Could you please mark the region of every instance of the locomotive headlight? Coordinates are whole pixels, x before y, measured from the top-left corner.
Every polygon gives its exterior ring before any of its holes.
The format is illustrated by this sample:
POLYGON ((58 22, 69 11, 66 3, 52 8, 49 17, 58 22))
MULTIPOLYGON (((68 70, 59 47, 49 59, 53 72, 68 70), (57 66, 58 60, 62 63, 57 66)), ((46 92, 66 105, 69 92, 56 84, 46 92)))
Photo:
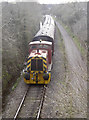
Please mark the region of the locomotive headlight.
POLYGON ((49 73, 44 73, 43 76, 44 80, 48 80, 49 78, 49 73))
POLYGON ((23 76, 26 80, 30 80, 30 73, 26 71, 23 72, 23 76))

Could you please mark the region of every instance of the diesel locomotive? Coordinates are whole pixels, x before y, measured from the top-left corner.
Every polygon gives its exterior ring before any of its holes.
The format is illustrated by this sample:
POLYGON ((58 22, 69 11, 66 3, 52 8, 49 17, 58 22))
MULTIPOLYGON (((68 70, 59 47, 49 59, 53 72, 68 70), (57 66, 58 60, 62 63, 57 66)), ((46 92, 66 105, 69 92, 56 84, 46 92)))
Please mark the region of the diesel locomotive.
POLYGON ((55 24, 53 18, 49 15, 45 15, 45 20, 43 24, 38 32, 34 37, 32 41, 32 42, 29 43, 29 54, 26 67, 23 72, 24 78, 24 82, 28 84, 48 84, 50 82, 51 78, 52 61, 52 56, 54 53, 54 38, 55 24))

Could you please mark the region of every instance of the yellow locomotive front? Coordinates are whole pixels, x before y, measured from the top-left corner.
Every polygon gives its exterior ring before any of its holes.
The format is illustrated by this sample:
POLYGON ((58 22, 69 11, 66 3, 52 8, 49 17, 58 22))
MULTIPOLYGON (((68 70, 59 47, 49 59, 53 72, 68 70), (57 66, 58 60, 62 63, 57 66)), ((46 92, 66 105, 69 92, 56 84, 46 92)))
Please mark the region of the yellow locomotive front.
POLYGON ((51 76, 51 72, 50 65, 53 63, 49 62, 49 60, 51 56, 49 58, 49 55, 52 55, 48 53, 52 53, 51 48, 52 47, 51 43, 47 42, 46 43, 42 42, 37 41, 39 42, 35 42, 29 43, 32 45, 30 46, 34 48, 30 49, 31 50, 30 53, 29 57, 28 57, 26 69, 24 71, 24 79, 25 83, 30 84, 48 84, 50 82, 51 76))

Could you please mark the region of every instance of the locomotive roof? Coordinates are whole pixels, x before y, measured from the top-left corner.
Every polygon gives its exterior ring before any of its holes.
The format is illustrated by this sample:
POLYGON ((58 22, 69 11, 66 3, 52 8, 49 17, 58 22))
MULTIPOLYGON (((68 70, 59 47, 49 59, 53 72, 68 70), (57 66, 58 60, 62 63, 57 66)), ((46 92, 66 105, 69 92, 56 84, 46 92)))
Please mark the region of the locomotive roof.
POLYGON ((45 17, 45 21, 41 28, 34 37, 41 36, 48 36, 52 38, 53 40, 54 38, 54 32, 55 26, 53 18, 49 15, 45 15, 46 19, 45 17))
POLYGON ((29 45, 38 44, 43 44, 52 45, 52 42, 44 41, 32 41, 34 42, 30 42, 29 45))

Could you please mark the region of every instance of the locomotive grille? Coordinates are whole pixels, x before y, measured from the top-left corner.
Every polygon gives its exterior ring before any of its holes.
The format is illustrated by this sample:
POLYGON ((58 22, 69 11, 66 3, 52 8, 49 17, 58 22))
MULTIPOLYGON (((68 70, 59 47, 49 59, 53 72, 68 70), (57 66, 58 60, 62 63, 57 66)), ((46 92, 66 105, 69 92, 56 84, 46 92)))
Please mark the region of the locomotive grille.
POLYGON ((43 60, 41 59, 32 59, 31 62, 31 71, 43 71, 43 60))

